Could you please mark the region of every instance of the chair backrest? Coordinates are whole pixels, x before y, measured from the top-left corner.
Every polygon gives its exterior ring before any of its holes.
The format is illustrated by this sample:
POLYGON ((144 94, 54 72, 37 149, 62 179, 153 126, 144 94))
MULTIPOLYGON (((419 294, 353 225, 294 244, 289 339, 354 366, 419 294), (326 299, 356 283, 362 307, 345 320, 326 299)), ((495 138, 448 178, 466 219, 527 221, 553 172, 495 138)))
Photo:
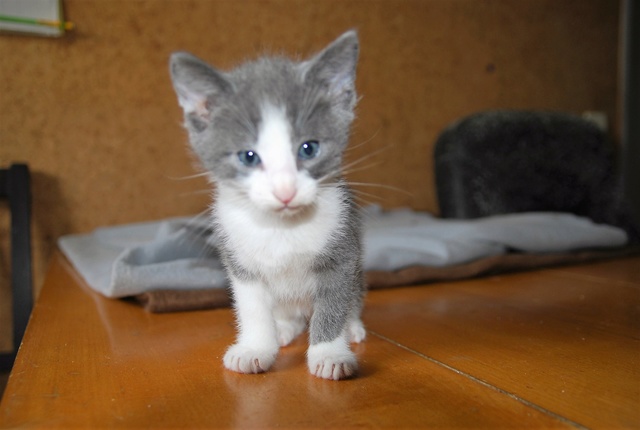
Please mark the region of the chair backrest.
POLYGON ((0 198, 9 200, 9 207, 11 214, 11 244, 10 248, 11 258, 11 279, 13 318, 13 352, 0 354, 0 368, 9 369, 13 364, 18 349, 22 340, 33 306, 31 246, 31 213, 30 174, 27 164, 14 164, 6 169, 0 169, 0 198))
POLYGON ((616 173, 613 146, 603 131, 590 121, 574 115, 552 112, 506 111, 491 111, 472 115, 457 122, 442 132, 435 145, 434 156, 436 183, 441 216, 445 218, 473 218, 498 214, 534 211, 568 212, 591 218, 597 222, 618 225, 626 229, 631 228, 622 210, 623 200, 620 178, 616 173))

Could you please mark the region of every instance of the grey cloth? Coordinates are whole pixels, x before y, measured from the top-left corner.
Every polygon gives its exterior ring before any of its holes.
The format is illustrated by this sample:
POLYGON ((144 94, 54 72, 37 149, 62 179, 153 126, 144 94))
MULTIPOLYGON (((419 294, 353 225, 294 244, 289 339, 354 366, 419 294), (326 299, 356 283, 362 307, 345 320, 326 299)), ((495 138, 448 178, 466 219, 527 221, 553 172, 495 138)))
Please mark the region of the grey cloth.
MULTIPOLYGON (((503 254, 511 250, 533 253, 563 252, 588 248, 601 248, 623 246, 627 241, 627 233, 616 227, 595 224, 589 219, 565 213, 528 213, 501 215, 471 220, 439 219, 429 214, 407 210, 382 211, 379 207, 371 206, 364 209, 364 270, 392 271, 416 265, 440 267, 464 263, 488 256, 503 254)), ((188 290, 227 287, 227 279, 213 243, 207 221, 200 218, 176 218, 168 220, 97 229, 89 234, 63 236, 59 240, 59 246, 90 287, 108 297, 124 297, 155 290, 188 290)))
POLYGON ((210 243, 210 233, 206 224, 197 218, 176 218, 167 220, 111 227, 100 228, 89 234, 71 235, 61 237, 58 242, 60 248, 85 280, 90 287, 106 296, 115 298, 134 295, 153 290, 174 289, 191 290, 209 288, 224 288, 227 283, 226 276, 216 252, 214 245, 210 243))

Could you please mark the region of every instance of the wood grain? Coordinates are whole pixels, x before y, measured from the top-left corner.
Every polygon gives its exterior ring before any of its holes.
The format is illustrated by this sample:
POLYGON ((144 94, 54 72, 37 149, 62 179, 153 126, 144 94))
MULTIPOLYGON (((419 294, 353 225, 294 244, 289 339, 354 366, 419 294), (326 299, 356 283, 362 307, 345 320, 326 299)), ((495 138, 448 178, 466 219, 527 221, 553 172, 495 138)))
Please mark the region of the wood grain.
POLYGON ((282 350, 272 371, 259 375, 238 375, 222 368, 221 356, 234 337, 233 315, 228 309, 170 314, 148 314, 131 301, 106 299, 89 290, 63 258, 56 253, 0 407, 0 427, 9 428, 181 427, 185 428, 234 427, 368 427, 403 428, 411 427, 626 428, 640 425, 639 368, 640 279, 634 274, 640 258, 576 267, 540 271, 470 281, 370 292, 364 316, 370 332, 367 341, 354 347, 362 365, 358 378, 339 382, 319 380, 307 373, 304 353, 307 345, 304 336, 282 350))
POLYGON ((371 296, 366 321, 370 330, 444 364, 470 375, 478 375, 483 381, 529 401, 547 410, 589 427, 632 427, 640 424, 640 409, 629 405, 640 406, 640 281, 637 270, 639 258, 562 270, 550 270, 446 284, 432 288, 407 288, 400 292, 386 291, 371 296), (623 275, 625 282, 616 281, 622 272, 632 276, 623 275), (599 275, 585 276, 596 271, 599 275))

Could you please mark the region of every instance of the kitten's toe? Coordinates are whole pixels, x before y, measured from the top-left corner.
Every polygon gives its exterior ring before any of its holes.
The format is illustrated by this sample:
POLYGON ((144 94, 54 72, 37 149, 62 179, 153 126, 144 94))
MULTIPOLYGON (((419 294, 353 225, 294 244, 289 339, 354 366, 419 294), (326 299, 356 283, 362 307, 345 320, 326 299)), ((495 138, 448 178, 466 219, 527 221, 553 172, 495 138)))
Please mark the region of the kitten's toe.
POLYGON ((225 354, 223 361, 226 368, 233 371, 241 373, 261 373, 266 371, 273 365, 278 351, 262 351, 236 344, 230 347, 225 354))
POLYGON ((316 363, 309 363, 310 371, 314 376, 325 379, 338 380, 346 379, 354 376, 357 372, 358 366, 355 357, 325 357, 325 358, 316 363))
POLYGON ((363 324, 360 320, 355 320, 349 323, 349 332, 350 342, 359 343, 365 339, 366 335, 366 331, 363 324))
POLYGON ((326 379, 339 380, 348 378, 354 376, 358 369, 357 359, 348 347, 344 341, 340 342, 333 341, 310 346, 308 352, 308 365, 310 373, 317 377, 326 379))

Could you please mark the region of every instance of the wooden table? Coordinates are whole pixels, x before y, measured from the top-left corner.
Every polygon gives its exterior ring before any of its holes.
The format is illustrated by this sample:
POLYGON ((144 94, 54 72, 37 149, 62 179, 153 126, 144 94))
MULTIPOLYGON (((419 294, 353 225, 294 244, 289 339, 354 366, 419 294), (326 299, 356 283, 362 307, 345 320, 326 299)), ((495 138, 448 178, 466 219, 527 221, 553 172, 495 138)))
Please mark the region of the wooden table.
POLYGON ((359 378, 338 382, 319 380, 307 373, 304 355, 307 340, 302 338, 282 351, 272 372, 259 375, 239 375, 222 369, 221 356, 234 337, 233 315, 229 309, 168 314, 148 314, 133 302, 106 299, 89 290, 63 257, 55 255, 0 406, 0 426, 27 428, 173 427, 190 428, 227 427, 481 427, 625 428, 640 426, 640 258, 636 258, 457 282, 377 291, 369 294, 364 319, 370 333, 366 342, 355 348, 362 364, 359 378))

